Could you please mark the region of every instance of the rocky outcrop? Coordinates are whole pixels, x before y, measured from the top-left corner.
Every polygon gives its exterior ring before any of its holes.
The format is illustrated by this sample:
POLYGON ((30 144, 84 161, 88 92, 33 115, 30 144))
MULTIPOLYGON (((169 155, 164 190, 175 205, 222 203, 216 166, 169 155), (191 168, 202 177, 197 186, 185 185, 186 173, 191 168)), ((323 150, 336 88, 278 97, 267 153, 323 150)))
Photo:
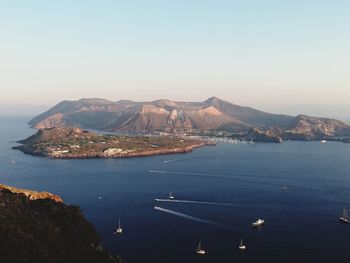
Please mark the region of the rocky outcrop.
POLYGON ((263 130, 256 128, 252 128, 244 137, 244 139, 253 142, 267 142, 278 143, 282 143, 283 141, 282 137, 283 131, 277 128, 267 129, 269 130, 263 130))
POLYGON ((0 190, 0 262, 22 263, 26 262, 47 263, 83 263, 90 262, 115 263, 118 261, 111 257, 103 248, 100 241, 100 238, 90 223, 86 221, 78 207, 65 205, 60 197, 46 192, 38 192, 29 190, 19 189, 7 186, 1 185, 0 190))
POLYGON ((31 190, 22 189, 20 188, 16 188, 9 186, 1 184, 0 185, 0 191, 5 190, 7 190, 13 193, 25 195, 29 200, 48 199, 50 199, 54 201, 59 203, 63 203, 63 201, 61 197, 57 195, 47 192, 39 192, 31 190))

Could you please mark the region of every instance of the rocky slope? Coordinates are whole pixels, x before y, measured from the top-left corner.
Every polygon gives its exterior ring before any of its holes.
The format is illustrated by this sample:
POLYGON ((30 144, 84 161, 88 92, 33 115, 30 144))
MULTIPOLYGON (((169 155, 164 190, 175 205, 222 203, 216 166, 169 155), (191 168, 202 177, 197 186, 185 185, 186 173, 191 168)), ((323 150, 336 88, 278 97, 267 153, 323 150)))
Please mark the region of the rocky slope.
POLYGON ((109 131, 136 132, 182 132, 197 131, 201 132, 214 131, 250 132, 253 127, 265 131, 275 127, 283 131, 283 138, 290 139, 312 140, 332 136, 350 136, 350 126, 337 120, 300 115, 295 117, 264 112, 248 107, 244 107, 213 97, 201 102, 179 102, 167 100, 160 100, 149 102, 119 101, 115 102, 98 99, 83 99, 76 101, 63 101, 46 112, 36 117, 29 122, 30 126, 40 129, 64 126, 109 131))
POLYGON ((62 263, 97 262, 108 263, 117 262, 101 246, 100 239, 98 235, 91 224, 85 220, 78 207, 70 206, 65 205, 60 197, 46 192, 38 192, 10 187, 4 185, 0 185, 0 262, 23 263, 27 262, 46 263, 62 263))
POLYGON ((336 137, 346 137, 350 135, 350 126, 340 121, 334 119, 320 118, 307 116, 303 115, 299 115, 290 123, 284 132, 284 137, 288 139, 303 139, 307 140, 328 139, 336 137))

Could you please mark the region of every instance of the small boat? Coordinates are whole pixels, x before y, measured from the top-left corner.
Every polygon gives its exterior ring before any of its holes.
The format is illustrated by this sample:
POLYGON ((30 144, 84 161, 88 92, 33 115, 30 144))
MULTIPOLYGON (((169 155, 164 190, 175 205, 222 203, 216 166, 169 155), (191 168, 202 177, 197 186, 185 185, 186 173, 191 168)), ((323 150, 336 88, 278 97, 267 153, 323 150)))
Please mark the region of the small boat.
POLYGON ((265 224, 265 220, 261 219, 258 219, 258 220, 252 223, 253 228, 254 227, 258 227, 264 224, 265 224))
POLYGON ((322 140, 321 143, 326 143, 327 141, 326 140, 322 140))
POLYGON ((120 219, 119 217, 119 220, 118 227, 114 233, 115 234, 122 234, 123 230, 121 226, 120 219))
POLYGON ((243 239, 241 239, 239 247, 240 250, 246 250, 246 247, 243 243, 243 239))
POLYGON ((340 221, 344 223, 349 224, 350 222, 349 213, 348 215, 348 210, 345 208, 343 208, 342 214, 340 218, 340 221))
POLYGON ((282 189, 284 191, 288 190, 288 188, 285 184, 284 186, 283 184, 282 189))
POLYGON ((169 194, 169 199, 174 199, 175 198, 171 190, 169 194))
POLYGON ((203 248, 202 250, 201 243, 202 242, 199 242, 196 252, 196 253, 200 255, 204 255, 207 253, 203 248))
POLYGON ((11 162, 14 167, 16 165, 16 161, 13 159, 12 158, 11 162))

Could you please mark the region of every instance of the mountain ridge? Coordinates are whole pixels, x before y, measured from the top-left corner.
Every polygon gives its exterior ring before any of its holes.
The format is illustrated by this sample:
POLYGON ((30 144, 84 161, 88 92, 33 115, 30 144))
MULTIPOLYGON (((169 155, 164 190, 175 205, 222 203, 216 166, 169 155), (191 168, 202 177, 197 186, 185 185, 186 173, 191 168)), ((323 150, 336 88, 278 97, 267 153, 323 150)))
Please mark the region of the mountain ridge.
POLYGON ((303 137, 312 139, 324 136, 336 136, 348 134, 350 130, 350 126, 338 120, 327 118, 322 118, 303 115, 292 116, 281 114, 269 113, 249 107, 237 105, 213 96, 202 102, 188 102, 163 99, 146 102, 140 102, 129 100, 110 101, 97 98, 85 98, 74 101, 63 101, 29 121, 29 125, 34 128, 41 129, 64 126, 106 131, 135 132, 167 132, 171 133, 195 131, 201 132, 216 131, 248 131, 253 128, 258 128, 263 130, 270 129, 274 127, 290 133, 308 133, 303 137))

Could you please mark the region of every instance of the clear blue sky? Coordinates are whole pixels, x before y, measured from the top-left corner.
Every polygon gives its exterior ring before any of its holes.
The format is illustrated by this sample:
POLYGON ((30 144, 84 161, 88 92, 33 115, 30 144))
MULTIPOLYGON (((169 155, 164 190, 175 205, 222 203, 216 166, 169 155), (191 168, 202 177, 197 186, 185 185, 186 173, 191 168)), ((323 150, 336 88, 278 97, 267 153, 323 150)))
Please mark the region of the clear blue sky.
POLYGON ((240 1, 200 0, 148 1, 99 1, 79 0, 61 1, 9 0, 0 2, 0 85, 1 89, 0 104, 19 104, 50 105, 64 99, 77 99, 83 97, 101 97, 113 100, 125 99, 146 100, 165 98, 180 100, 201 100, 214 95, 236 103, 253 106, 275 104, 349 104, 350 94, 350 1, 295 0, 257 1, 244 0, 240 1))

